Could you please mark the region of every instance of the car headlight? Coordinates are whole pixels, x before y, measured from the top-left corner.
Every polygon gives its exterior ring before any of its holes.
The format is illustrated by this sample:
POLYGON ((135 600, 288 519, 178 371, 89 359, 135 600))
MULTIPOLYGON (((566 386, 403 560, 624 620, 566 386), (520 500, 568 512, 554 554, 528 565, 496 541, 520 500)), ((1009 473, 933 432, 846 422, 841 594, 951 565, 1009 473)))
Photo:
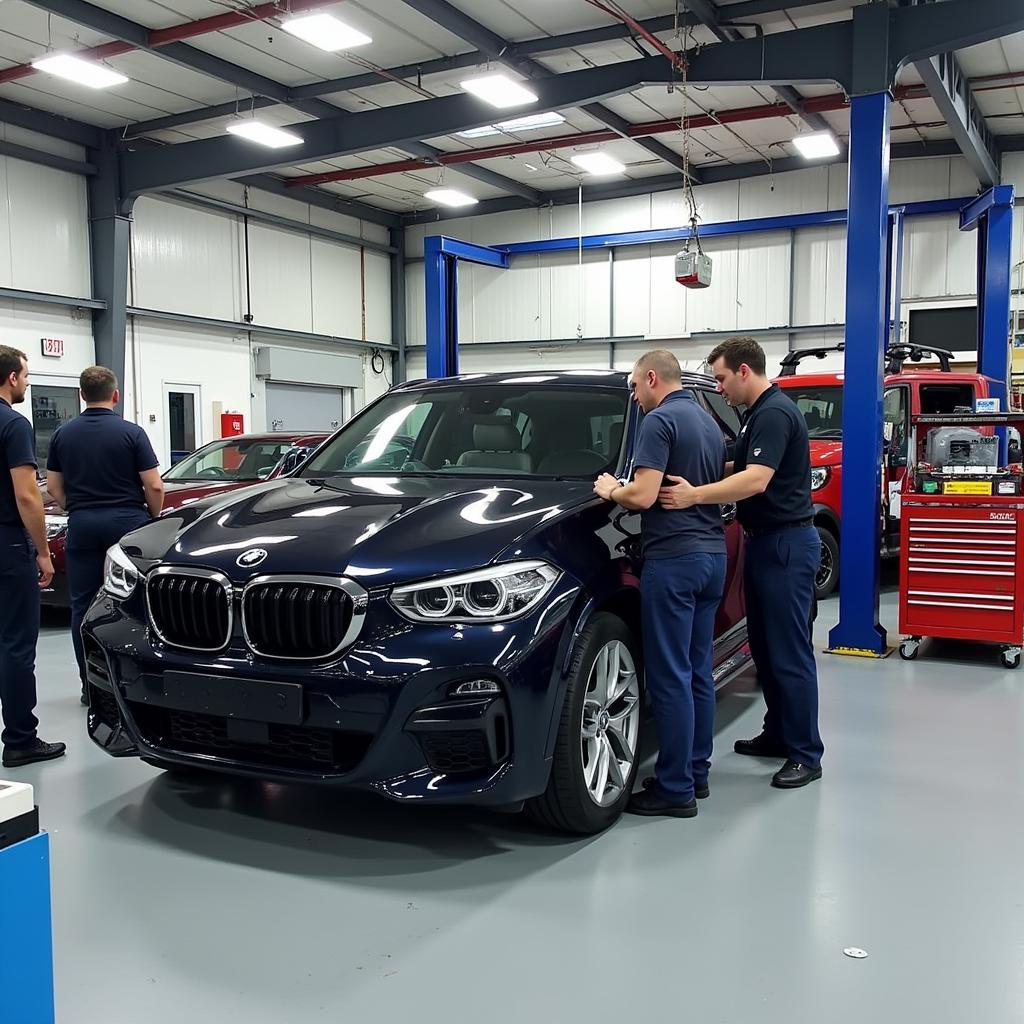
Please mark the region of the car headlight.
POLYGON ((811 490, 814 491, 823 488, 829 480, 830 476, 830 469, 827 467, 814 467, 811 471, 811 490))
POLYGON ((68 523, 68 515, 49 514, 45 516, 45 520, 47 539, 51 540, 58 536, 66 530, 68 523))
POLYGON ((497 622, 516 618, 527 613, 543 599, 560 575, 558 570, 543 561, 524 561, 505 564, 436 580, 397 588, 391 593, 391 601, 406 617, 419 622, 456 622, 470 620, 482 622, 497 622))
POLYGON ((140 573, 118 543, 107 550, 104 567, 104 578, 103 589, 112 596, 123 600, 131 596, 141 577, 140 573))

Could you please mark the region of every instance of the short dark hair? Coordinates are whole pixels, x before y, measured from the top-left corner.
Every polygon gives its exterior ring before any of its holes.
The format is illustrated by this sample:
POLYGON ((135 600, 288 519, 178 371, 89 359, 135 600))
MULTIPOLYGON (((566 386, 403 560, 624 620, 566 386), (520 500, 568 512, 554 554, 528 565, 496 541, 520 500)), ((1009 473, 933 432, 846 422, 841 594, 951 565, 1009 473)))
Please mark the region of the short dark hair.
POLYGON ((6 384, 11 374, 21 374, 23 359, 27 365, 27 355, 23 352, 12 347, 0 345, 0 385, 6 384))
POLYGON ((80 388, 82 396, 86 403, 95 403, 111 401, 118 386, 117 376, 109 368, 101 366, 92 366, 83 371, 80 376, 80 388))
POLYGON ((764 350, 756 340, 750 337, 731 337, 713 349, 707 358, 706 363, 710 366, 720 359, 724 359, 727 367, 733 372, 737 372, 744 363, 756 374, 764 377, 766 373, 766 356, 764 350))
POLYGON ((665 349, 655 349, 647 352, 638 359, 635 365, 636 370, 643 373, 653 370, 661 382, 677 384, 681 382, 681 368, 677 358, 673 353, 665 349))

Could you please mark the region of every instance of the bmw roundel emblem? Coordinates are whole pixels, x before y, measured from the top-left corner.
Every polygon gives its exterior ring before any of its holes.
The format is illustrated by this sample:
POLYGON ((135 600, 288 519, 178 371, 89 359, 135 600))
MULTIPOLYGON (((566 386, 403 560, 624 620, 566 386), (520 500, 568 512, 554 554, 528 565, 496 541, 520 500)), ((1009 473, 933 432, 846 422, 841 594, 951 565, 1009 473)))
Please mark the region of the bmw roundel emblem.
POLYGON ((262 548, 252 548, 243 552, 236 560, 236 565, 243 568, 249 568, 261 564, 268 556, 268 551, 262 548))

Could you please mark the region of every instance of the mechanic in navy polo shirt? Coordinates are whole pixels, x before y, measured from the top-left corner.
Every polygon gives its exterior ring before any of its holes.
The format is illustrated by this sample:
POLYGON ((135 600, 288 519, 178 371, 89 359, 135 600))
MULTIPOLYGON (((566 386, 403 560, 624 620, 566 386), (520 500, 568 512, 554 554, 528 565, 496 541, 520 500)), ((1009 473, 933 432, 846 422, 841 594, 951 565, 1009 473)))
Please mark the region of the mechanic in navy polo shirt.
POLYGON ((26 353, 0 345, 0 532, 0 711, 4 720, 2 766, 12 768, 59 757, 65 753, 64 743, 46 743, 37 737, 35 660, 40 618, 40 589, 50 585, 54 572, 47 542, 43 505, 36 477, 37 468, 32 424, 12 407, 25 401, 29 377, 26 353))
POLYGON ((595 492, 627 509, 642 510, 641 531, 644 559, 641 577, 641 607, 646 686, 652 702, 659 745, 655 774, 631 799, 626 809, 634 814, 692 817, 697 814, 696 797, 708 797, 715 707, 713 672, 714 619, 723 593, 726 574, 726 547, 720 509, 713 505, 684 510, 665 510, 656 503, 665 474, 675 474, 710 484, 722 478, 726 454, 722 432, 714 420, 682 386, 680 363, 670 351, 656 350, 645 354, 635 365, 630 382, 634 398, 644 412, 634 459, 634 481, 624 485, 607 473, 596 481, 595 492))
POLYGON ((808 432, 803 414, 785 392, 767 378, 765 352, 753 338, 731 338, 714 349, 706 359, 728 403, 747 408, 728 477, 717 484, 698 486, 683 473, 660 493, 659 504, 668 509, 699 507, 706 503, 737 502, 738 517, 746 535, 744 576, 749 643, 767 708, 762 733, 753 739, 735 741, 736 753, 785 760, 785 765, 774 774, 771 785, 784 789, 799 788, 820 778, 823 748, 818 725, 818 688, 815 658, 808 627, 820 557, 820 542, 813 520, 808 432))
POLYGON ((77 418, 61 426, 52 437, 47 463, 47 485, 50 495, 69 513, 66 553, 67 571, 72 610, 72 637, 82 683, 82 704, 88 703, 81 625, 92 601, 102 585, 106 551, 128 533, 159 515, 163 503, 164 489, 156 455, 143 428, 127 421, 114 411, 119 399, 117 377, 108 367, 96 366, 84 370, 80 378, 81 396, 87 407, 77 418))

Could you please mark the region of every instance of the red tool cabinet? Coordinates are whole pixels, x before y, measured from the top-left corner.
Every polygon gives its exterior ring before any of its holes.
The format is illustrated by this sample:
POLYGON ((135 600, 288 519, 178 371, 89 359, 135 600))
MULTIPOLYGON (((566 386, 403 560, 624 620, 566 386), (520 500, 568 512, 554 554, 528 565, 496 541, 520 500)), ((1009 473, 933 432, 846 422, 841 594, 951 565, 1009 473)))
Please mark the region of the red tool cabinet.
POLYGON ((1009 668, 1019 665, 1024 634, 1024 532, 1024 497, 906 494, 902 500, 899 629, 909 636, 901 642, 900 655, 909 660, 916 656, 921 637, 941 637, 1003 644, 1003 661, 1009 668))
MULTIPOLYGON (((901 502, 899 629, 904 634, 899 655, 907 661, 916 658, 923 637, 938 637, 1001 644, 1004 666, 1015 669, 1020 664, 1024 635, 1024 494, 917 493, 925 478, 934 490, 936 476, 919 461, 917 473, 909 474, 901 502)), ((941 423, 1020 423, 1020 414, 977 415, 943 418, 941 423)), ((974 484, 951 480, 939 489, 983 490, 993 480, 980 476, 974 484)), ((929 415, 915 422, 911 450, 920 456, 917 433, 940 419, 929 415)))

